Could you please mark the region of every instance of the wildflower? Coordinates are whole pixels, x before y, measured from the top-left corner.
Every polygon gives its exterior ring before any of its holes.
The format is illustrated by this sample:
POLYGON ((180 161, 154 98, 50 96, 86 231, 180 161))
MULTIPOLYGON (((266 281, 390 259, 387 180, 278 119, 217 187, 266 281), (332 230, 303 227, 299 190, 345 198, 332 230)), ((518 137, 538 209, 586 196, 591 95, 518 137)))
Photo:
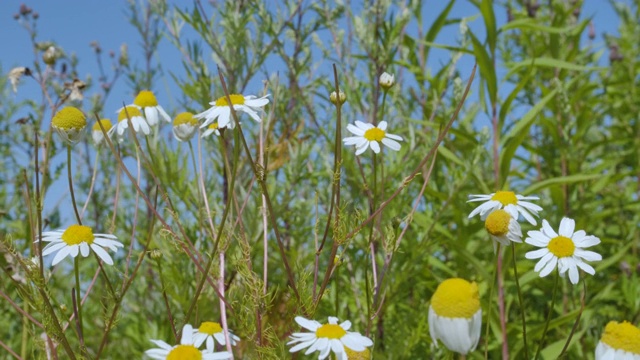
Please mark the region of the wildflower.
POLYGON ((136 133, 142 131, 146 135, 150 134, 150 129, 148 124, 142 115, 140 109, 134 106, 127 106, 118 110, 118 122, 115 126, 118 135, 122 137, 125 131, 128 127, 129 122, 129 118, 133 127, 133 128, 136 133))
POLYGON ((355 121, 355 126, 350 124, 346 127, 350 132, 357 136, 348 137, 343 139, 345 145, 356 145, 356 155, 361 155, 369 146, 376 154, 380 152, 380 147, 379 142, 381 142, 392 150, 397 151, 400 149, 401 145, 396 141, 403 141, 403 138, 397 135, 390 134, 385 131, 387 127, 387 122, 385 121, 380 122, 377 127, 371 124, 359 121, 355 121))
POLYGON ((218 123, 216 123, 214 122, 209 125, 207 129, 203 132, 201 136, 202 138, 210 136, 211 134, 215 134, 216 136, 220 136, 220 133, 218 127, 218 123))
MULTIPOLYGON (((218 119, 218 128, 220 129, 228 127, 232 129, 235 127, 234 121, 231 117, 231 112, 229 104, 227 102, 227 96, 219 97, 215 102, 210 102, 211 108, 194 116, 197 118, 206 120, 199 128, 204 128, 218 119)), ((269 103, 268 95, 258 98, 252 95, 246 96, 238 94, 231 94, 230 97, 234 110, 246 113, 257 122, 262 121, 258 115, 258 111, 269 103)))
POLYGON ((231 354, 225 351, 221 352, 214 352, 202 351, 194 344, 193 331, 192 326, 188 324, 183 326, 181 340, 179 345, 172 346, 161 340, 150 340, 159 347, 145 351, 145 354, 152 359, 159 360, 208 360, 231 359, 231 354))
MULTIPOLYGON (((195 347, 200 347, 202 343, 206 341, 206 349, 213 352, 215 343, 214 339, 219 343, 224 346, 226 345, 225 335, 222 327, 219 323, 215 322, 202 322, 198 329, 193 329, 194 343, 195 347)), ((229 330, 229 337, 231 345, 235 346, 240 339, 239 337, 233 334, 229 330)))
POLYGON ((117 237, 109 234, 94 234, 92 228, 88 226, 78 225, 70 225, 66 230, 61 229, 42 233, 42 241, 50 243, 43 249, 43 257, 57 252, 52 261, 52 266, 57 264, 69 255, 74 258, 80 253, 83 257, 87 257, 91 249, 102 260, 109 265, 113 265, 113 260, 104 248, 117 252, 118 247, 123 247, 123 244, 117 241, 117 237))
POLYGON ((559 235, 554 231, 546 220, 543 219, 541 231, 528 231, 525 243, 543 248, 525 254, 526 259, 536 259, 541 258, 534 268, 534 272, 539 272, 540 277, 546 277, 558 264, 558 270, 561 275, 568 271, 570 280, 572 284, 577 284, 579 278, 578 267, 591 275, 595 274, 595 269, 582 260, 593 261, 598 261, 602 260, 602 256, 594 252, 583 249, 600 243, 600 239, 591 235, 586 235, 585 231, 581 230, 574 232, 575 224, 574 220, 567 218, 563 218, 560 224, 559 235))
POLYGON ((92 137, 94 142, 96 146, 102 143, 104 139, 104 134, 100 125, 101 124, 104 129, 104 132, 110 137, 112 132, 111 130, 113 126, 109 119, 100 119, 99 123, 97 122, 93 125, 92 130, 92 137))
POLYGON ((370 339, 356 332, 349 332, 351 325, 351 321, 345 321, 338 325, 338 318, 332 317, 328 318, 329 323, 323 325, 314 320, 309 320, 298 316, 294 319, 299 325, 312 332, 306 333, 295 333, 291 335, 292 340, 286 344, 289 345, 299 343, 290 349, 292 353, 308 347, 305 354, 309 354, 316 351, 320 352, 319 359, 324 359, 328 357, 331 351, 335 352, 337 358, 341 360, 346 360, 348 359, 345 347, 357 352, 363 351, 374 343, 370 339))
POLYGON ((171 122, 171 119, 164 109, 159 105, 155 96, 152 91, 144 90, 138 93, 134 100, 134 105, 140 108, 144 113, 145 117, 147 121, 150 126, 155 126, 158 122, 159 118, 161 118, 168 122, 171 122))
POLYGON ((487 195, 470 195, 468 202, 485 201, 485 202, 474 209, 469 215, 469 219, 478 213, 484 221, 486 216, 494 210, 501 209, 503 208, 517 220, 520 213, 531 225, 536 225, 537 223, 533 216, 543 209, 541 207, 525 200, 539 200, 539 198, 535 196, 527 196, 517 195, 513 192, 509 191, 496 191, 498 192, 487 195))
POLYGON ((615 321, 610 321, 606 326, 602 337, 597 346, 595 352, 595 360, 640 360, 640 329, 626 321, 619 323, 615 321))
POLYGON ((173 124, 173 133, 175 138, 179 141, 189 141, 193 136, 198 126, 198 121, 194 117, 192 113, 188 112, 182 112, 175 117, 173 124))
POLYGON ((508 246, 512 242, 522 243, 522 233, 521 228, 517 220, 506 211, 502 209, 499 209, 492 212, 486 217, 485 224, 485 228, 490 235, 494 242, 498 242, 504 246, 508 246))
POLYGON ((386 72, 382 72, 384 73, 380 75, 379 79, 379 83, 380 85, 385 91, 391 88, 395 83, 395 76, 386 72))
POLYGON ((465 355, 476 348, 479 340, 481 331, 482 315, 477 284, 460 278, 452 278, 444 281, 439 285, 431 299, 431 303, 429 307, 429 329, 432 340, 436 346, 439 339, 450 350, 465 355))
POLYGON ((74 107, 65 107, 56 113, 52 119, 52 127, 66 144, 73 145, 79 141, 82 135, 82 132, 87 124, 85 116, 80 110, 74 107))
POLYGON ((29 68, 23 67, 17 67, 15 68, 14 68, 9 72, 7 76, 12 86, 13 92, 16 93, 17 91, 17 86, 22 76, 25 75, 30 76, 31 72, 29 68))
POLYGON ((339 92, 339 96, 334 90, 330 95, 330 100, 333 104, 337 104, 337 103, 339 99, 340 104, 343 104, 345 101, 346 103, 346 94, 342 91, 339 92))

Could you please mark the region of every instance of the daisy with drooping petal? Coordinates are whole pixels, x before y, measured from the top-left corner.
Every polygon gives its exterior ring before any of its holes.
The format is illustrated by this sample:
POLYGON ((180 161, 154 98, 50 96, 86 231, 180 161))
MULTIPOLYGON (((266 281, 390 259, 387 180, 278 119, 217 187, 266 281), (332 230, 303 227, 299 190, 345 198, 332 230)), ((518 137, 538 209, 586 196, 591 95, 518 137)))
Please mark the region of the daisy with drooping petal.
POLYGON ((118 123, 114 127, 112 131, 117 131, 118 135, 122 138, 125 132, 128 128, 129 118, 133 127, 133 128, 136 133, 141 131, 147 136, 150 132, 150 128, 147 122, 143 116, 139 108, 135 106, 126 106, 118 111, 118 123))
POLYGON ((161 340, 149 340, 159 347, 145 351, 145 355, 150 358, 156 360, 212 360, 231 359, 231 354, 225 351, 221 352, 200 351, 194 343, 193 330, 191 325, 187 324, 183 326, 181 340, 179 345, 172 346, 161 340))
POLYGON ((70 225, 66 230, 61 229, 42 233, 42 241, 50 243, 43 248, 43 257, 57 252, 52 261, 52 266, 57 264, 69 255, 74 258, 80 254, 84 257, 88 256, 91 250, 103 261, 109 265, 113 265, 113 260, 104 248, 117 252, 118 248, 124 245, 117 241, 117 237, 109 234, 94 234, 92 228, 88 226, 78 225, 70 225))
MULTIPOLYGON (((220 129, 228 127, 232 129, 235 127, 235 123, 231 116, 230 106, 228 104, 226 96, 218 98, 215 102, 210 102, 211 108, 194 116, 197 118, 205 120, 199 128, 204 128, 213 122, 218 118, 218 128, 220 129)), ((257 122, 262 121, 257 113, 263 109, 260 109, 269 103, 268 94, 260 98, 256 98, 256 96, 250 95, 246 96, 238 94, 231 94, 230 97, 234 110, 246 113, 257 122)))
POLYGON ((292 353, 308 347, 305 354, 309 354, 316 351, 320 352, 319 359, 324 359, 328 357, 331 352, 335 353, 337 358, 341 360, 348 360, 348 356, 344 348, 347 347, 353 351, 358 352, 364 351, 368 347, 373 345, 373 342, 368 338, 356 332, 350 332, 351 322, 346 320, 338 325, 338 318, 334 317, 328 317, 328 324, 321 324, 314 320, 309 320, 298 316, 294 319, 299 325, 312 332, 304 333, 295 333, 291 335, 292 340, 287 343, 287 345, 297 344, 290 349, 292 353))
POLYGON ((487 195, 469 195, 469 199, 468 202, 485 201, 485 202, 477 207, 469 214, 469 219, 479 213, 483 221, 486 216, 494 210, 501 209, 503 208, 517 220, 520 213, 531 225, 536 225, 537 223, 533 215, 537 215, 537 213, 543 209, 541 207, 525 200, 539 200, 539 198, 535 196, 527 196, 517 195, 513 192, 509 191, 496 191, 498 192, 487 195))
POLYGON ((158 122, 160 118, 164 119, 167 122, 171 122, 171 119, 165 110, 159 105, 155 96, 152 91, 144 90, 138 93, 134 100, 134 105, 140 108, 143 112, 146 120, 150 126, 155 126, 158 122))
POLYGON ((626 321, 619 323, 615 321, 610 321, 606 326, 604 331, 595 351, 595 360, 640 360, 640 329, 632 324, 626 321))
POLYGON ((184 112, 177 115, 173 123, 173 133, 175 138, 179 141, 189 141, 193 136, 198 127, 198 121, 194 117, 192 113, 188 112, 184 112))
POLYGON ((477 284, 460 278, 451 278, 440 283, 431 299, 429 310, 429 329, 432 340, 437 347, 439 339, 449 350, 465 355, 476 348, 481 334, 482 315, 477 284))
POLYGON ((380 151, 380 142, 392 150, 397 151, 402 147, 398 141, 403 141, 403 138, 397 135, 390 134, 386 132, 387 125, 387 121, 382 121, 376 126, 356 120, 355 125, 349 124, 346 128, 356 136, 348 137, 343 139, 345 145, 355 145, 356 149, 356 155, 361 155, 369 146, 377 155, 380 151))
POLYGON ((215 122, 209 125, 206 130, 202 133, 201 137, 204 138, 210 136, 211 134, 215 134, 216 136, 220 136, 220 132, 218 128, 218 124, 219 123, 215 122))
POLYGON ((74 107, 65 107, 56 113, 52 119, 52 126, 53 128, 63 141, 69 145, 74 145, 82 138, 83 131, 87 124, 85 115, 78 109, 74 107))
POLYGON ((110 137, 112 133, 110 130, 113 126, 109 119, 101 119, 100 121, 95 123, 92 128, 92 136, 95 146, 100 145, 104 140, 104 134, 102 128, 104 128, 105 133, 110 137))
POLYGON ((504 246, 508 246, 512 242, 522 243, 522 233, 521 228, 517 220, 506 211, 501 209, 492 212, 486 217, 485 224, 485 228, 494 241, 494 250, 497 241, 504 246))
MULTIPOLYGON (((224 347, 226 343, 224 332, 222 327, 219 323, 215 322, 202 322, 198 329, 193 329, 194 343, 195 347, 200 347, 206 340, 206 349, 209 351, 214 351, 214 347, 215 343, 214 339, 224 347)), ((240 339, 239 337, 231 333, 229 329, 229 337, 231 345, 235 346, 240 339)))
POLYGON ((575 220, 568 218, 563 218, 561 222, 558 234, 554 231, 546 220, 543 219, 541 231, 529 231, 525 243, 543 248, 524 254, 527 259, 541 259, 534 267, 534 272, 539 272, 540 277, 546 277, 557 266, 561 275, 568 271, 570 280, 572 284, 577 284, 579 277, 578 267, 591 275, 595 274, 595 269, 583 261, 598 261, 602 260, 602 256, 595 252, 583 250, 584 249, 600 243, 600 239, 591 235, 586 235, 586 231, 580 230, 574 232, 575 224, 575 220))

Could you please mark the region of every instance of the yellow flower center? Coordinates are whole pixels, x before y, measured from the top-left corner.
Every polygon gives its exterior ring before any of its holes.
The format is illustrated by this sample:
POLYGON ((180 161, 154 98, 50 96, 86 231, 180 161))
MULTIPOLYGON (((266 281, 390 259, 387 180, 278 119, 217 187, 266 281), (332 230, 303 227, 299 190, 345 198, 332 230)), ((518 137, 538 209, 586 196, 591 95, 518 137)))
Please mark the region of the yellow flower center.
MULTIPOLYGON (((245 103, 245 99, 243 95, 237 94, 230 94, 230 98, 233 105, 242 105, 245 103)), ((227 100, 226 96, 225 96, 218 98, 215 103, 215 106, 229 106, 227 100)))
POLYGON ((558 236, 552 239, 551 239, 547 247, 549 251, 559 258, 571 256, 573 255, 575 249, 575 245, 572 239, 568 238, 564 236, 558 236))
POLYGON ((157 100, 155 96, 152 92, 147 90, 144 90, 139 92, 139 93, 134 100, 134 104, 141 107, 154 107, 158 105, 158 104, 157 100))
POLYGON ((380 142, 385 136, 385 131, 380 129, 376 127, 375 127, 365 131, 364 138, 370 141, 376 141, 380 142))
POLYGON ((626 321, 619 323, 615 321, 610 321, 606 326, 601 339, 602 342, 617 350, 623 350, 635 354, 640 355, 640 329, 634 326, 630 323, 626 321))
POLYGON ((195 119, 192 113, 188 112, 183 112, 179 114, 178 114, 174 120, 173 125, 174 127, 185 124, 196 126, 198 123, 197 119, 195 119))
POLYGON ((488 215, 485 221, 485 227, 488 232, 492 235, 497 236, 503 236, 507 234, 509 229, 509 224, 511 220, 511 215, 504 210, 500 209, 495 211, 488 215))
POLYGON ((191 345, 179 345, 172 349, 169 353, 166 358, 166 360, 202 360, 202 355, 201 351, 196 348, 195 346, 191 345))
POLYGON ((87 243, 89 245, 93 243, 94 237, 91 227, 80 225, 71 225, 65 230, 61 236, 62 240, 68 245, 77 245, 83 242, 87 243))
POLYGON ((199 328, 198 331, 202 333, 205 333, 211 335, 222 332, 223 330, 220 324, 216 322, 203 322, 199 328))
POLYGON ((463 279, 457 278, 452 278, 444 281, 439 285, 431 299, 431 305, 436 314, 443 317, 452 318, 471 318, 480 308, 480 304, 478 288, 476 282, 469 282, 463 279))
POLYGON ((100 125, 101 123, 103 128, 104 128, 105 132, 110 130, 112 128, 112 124, 110 120, 108 119, 101 119, 100 122, 100 124, 97 122, 93 125, 92 130, 93 131, 103 132, 102 131, 100 125))
POLYGON ((316 337, 320 338, 339 339, 346 335, 346 331, 341 327, 337 324, 325 324, 316 330, 316 337))
POLYGON ((492 196, 491 200, 492 200, 498 201, 504 206, 511 204, 517 204, 518 201, 516 196, 514 192, 508 191, 498 191, 492 196))
POLYGON ((66 130, 73 130, 71 129, 80 130, 86 126, 86 119, 84 114, 78 109, 74 107, 65 107, 56 113, 52 119, 52 123, 55 127, 66 130))
POLYGON ((360 352, 357 352, 345 346, 345 351, 349 360, 369 360, 371 357, 370 351, 367 347, 366 349, 360 352))
POLYGON ((129 118, 132 118, 138 116, 142 116, 142 114, 138 108, 133 106, 128 106, 124 108, 123 108, 118 115, 118 122, 125 121, 127 120, 127 113, 129 118))

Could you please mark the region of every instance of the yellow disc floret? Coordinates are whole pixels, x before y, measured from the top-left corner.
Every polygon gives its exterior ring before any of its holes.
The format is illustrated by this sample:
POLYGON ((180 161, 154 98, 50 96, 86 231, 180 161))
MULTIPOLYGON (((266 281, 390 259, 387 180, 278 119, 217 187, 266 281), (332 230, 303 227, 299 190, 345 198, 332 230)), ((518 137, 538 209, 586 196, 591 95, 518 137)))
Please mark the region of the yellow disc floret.
POLYGON ((626 321, 619 323, 615 321, 610 321, 606 326, 601 339, 602 342, 617 350, 623 350, 640 356, 640 329, 637 327, 626 321))
POLYGON ((192 113, 188 112, 182 112, 175 117, 173 124, 174 127, 177 126, 184 124, 189 124, 187 125, 195 126, 198 124, 198 120, 194 117, 192 113))
POLYGON ((196 348, 195 346, 191 345, 178 345, 170 351, 165 360, 202 360, 202 355, 201 351, 196 348))
POLYGON ((380 129, 376 127, 370 129, 365 131, 364 136, 364 138, 370 141, 376 141, 380 142, 385 136, 385 131, 380 129))
POLYGON ((74 107, 65 107, 56 113, 53 118, 52 121, 53 126, 65 130, 78 130, 83 129, 86 125, 86 119, 84 114, 78 109, 74 107))
POLYGON ((92 130, 93 131, 103 132, 102 131, 100 125, 101 124, 104 129, 105 132, 109 131, 112 127, 112 124, 110 120, 108 119, 100 119, 99 123, 97 122, 93 125, 92 130))
POLYGON ((83 242, 87 243, 89 245, 93 243, 94 237, 91 227, 80 225, 71 225, 65 230, 61 236, 62 240, 68 245, 77 245, 83 242))
POLYGON ((144 91, 140 91, 134 100, 134 104, 141 107, 154 107, 158 105, 157 99, 153 93, 153 92, 146 90, 142 90, 144 91))
POLYGON ((126 121, 128 117, 131 118, 138 116, 142 116, 142 114, 138 107, 132 106, 128 106, 120 110, 120 111, 118 115, 118 122, 125 121, 126 121))
POLYGON ((559 258, 571 256, 574 254, 575 249, 575 245, 572 239, 564 236, 558 236, 551 239, 547 247, 549 251, 559 258))
POLYGON ((499 201, 503 206, 505 206, 511 204, 517 204, 518 201, 516 196, 514 192, 508 191, 498 191, 492 196, 491 200, 499 201))
POLYGON ((203 322, 200 326, 198 330, 199 332, 211 335, 222 332, 223 330, 220 324, 216 322, 203 322))
POLYGON ((367 360, 371 359, 371 354, 369 349, 367 348, 361 352, 357 352, 345 346, 345 353, 347 354, 347 358, 350 360, 367 360))
POLYGON ((452 278, 444 281, 439 285, 431 299, 431 305, 436 314, 443 317, 452 318, 471 318, 480 308, 480 304, 478 288, 476 282, 469 282, 460 278, 452 278))
MULTIPOLYGON (((237 94, 232 94, 229 96, 233 105, 242 105, 245 103, 245 99, 243 95, 237 94)), ((227 100, 226 96, 225 96, 218 98, 215 102, 215 106, 229 106, 227 100)))
POLYGON ((493 212, 488 215, 485 221, 485 228, 491 235, 498 236, 504 236, 508 233, 509 229, 509 225, 512 218, 510 214, 504 210, 500 209, 493 212))
POLYGON ((346 331, 340 326, 336 324, 326 324, 319 327, 316 331, 316 337, 320 338, 339 339, 346 335, 346 331))

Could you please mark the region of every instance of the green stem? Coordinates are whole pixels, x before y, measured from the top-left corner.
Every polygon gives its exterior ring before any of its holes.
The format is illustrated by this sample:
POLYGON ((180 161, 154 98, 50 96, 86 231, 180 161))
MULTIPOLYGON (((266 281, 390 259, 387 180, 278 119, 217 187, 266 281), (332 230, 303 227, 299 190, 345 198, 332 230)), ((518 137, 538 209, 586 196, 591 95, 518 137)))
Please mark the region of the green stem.
POLYGON ((514 273, 515 281, 518 294, 519 305, 521 312, 521 316, 523 336, 524 347, 525 359, 529 359, 528 347, 527 340, 526 323, 525 318, 525 310, 523 304, 523 299, 521 289, 519 283, 519 279, 517 269, 516 255, 515 248, 515 243, 512 247, 512 252, 514 273))
POLYGON ((551 303, 547 317, 544 329, 541 337, 539 343, 534 359, 537 359, 541 351, 548 328, 549 327, 550 319, 552 315, 555 303, 560 276, 559 275, 559 271, 556 271, 555 283, 554 284, 553 293, 551 303))
MULTIPOLYGON (((489 333, 491 318, 492 311, 491 310, 491 306, 488 306, 487 318, 485 330, 485 347, 484 356, 485 360, 489 359, 488 358, 488 353, 489 333)), ((491 283, 489 297, 489 305, 493 296, 495 286, 497 274, 498 262, 498 256, 496 256, 496 264, 494 268, 493 276, 492 277, 493 281, 491 283)), ((501 250, 501 245, 502 244, 498 243, 497 252, 498 254, 501 250)))
MULTIPOLYGON (((78 318, 79 334, 79 339, 83 339, 83 327, 82 308, 80 292, 79 268, 79 258, 77 255, 74 259, 74 269, 76 289, 75 293, 76 297, 76 302, 78 318)), ((81 345, 83 348, 82 343, 83 341, 81 340, 81 345)))
POLYGON ((74 191, 73 187, 72 176, 71 149, 71 145, 67 145, 67 159, 68 177, 68 181, 72 203, 76 218, 78 225, 82 225, 81 219, 77 208, 74 191))

